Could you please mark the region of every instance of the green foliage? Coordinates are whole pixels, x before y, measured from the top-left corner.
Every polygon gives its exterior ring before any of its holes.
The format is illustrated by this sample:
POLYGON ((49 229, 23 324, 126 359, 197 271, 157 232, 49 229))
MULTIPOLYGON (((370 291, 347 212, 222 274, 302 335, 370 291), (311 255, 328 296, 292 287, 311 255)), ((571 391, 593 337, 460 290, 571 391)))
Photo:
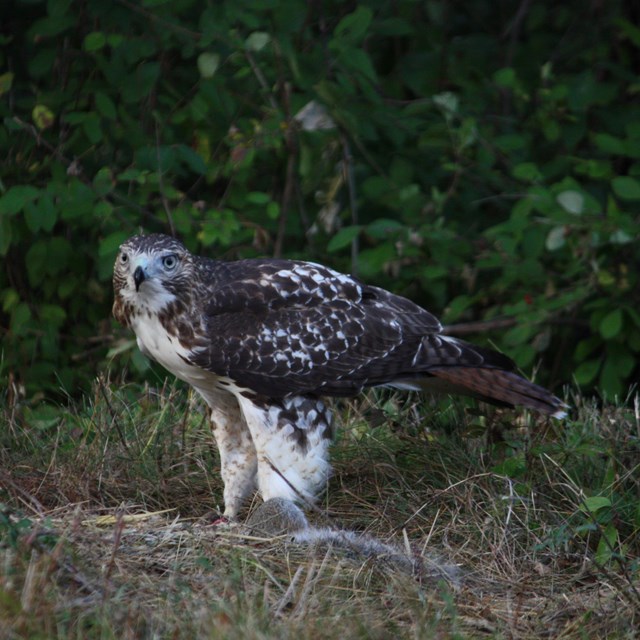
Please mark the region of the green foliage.
POLYGON ((17 548, 20 538, 30 531, 32 523, 27 517, 15 517, 9 508, 0 503, 0 547, 4 547, 17 548))
POLYGON ((198 1, 123 3, 86 2, 13 0, 0 40, 0 251, 5 265, 0 276, 2 348, 0 380, 25 385, 27 393, 83 390, 105 361, 143 373, 147 365, 109 319, 111 269, 119 242, 140 229, 178 233, 191 248, 228 258, 270 254, 324 261, 408 296, 444 314, 447 323, 513 318, 515 327, 490 337, 525 369, 543 362, 539 378, 549 384, 574 380, 584 387, 624 397, 628 383, 637 378, 640 343, 638 252, 640 190, 638 84, 632 70, 639 46, 637 30, 623 3, 550 5, 541 3, 495 11, 494 3, 345 3, 271 2, 209 3, 198 1))
POLYGON ((541 537, 538 547, 542 549, 549 548, 556 552, 585 546, 591 550, 596 561, 603 567, 615 563, 638 570, 638 557, 634 546, 640 527, 640 510, 638 506, 638 484, 635 478, 640 452, 640 438, 634 434, 638 416, 633 409, 606 407, 601 414, 592 407, 583 405, 580 419, 565 425, 561 432, 550 439, 538 435, 531 439, 512 433, 497 443, 494 449, 503 460, 492 470, 510 477, 519 495, 535 493, 539 500, 545 500, 555 505, 562 516, 553 527, 540 528, 541 537))

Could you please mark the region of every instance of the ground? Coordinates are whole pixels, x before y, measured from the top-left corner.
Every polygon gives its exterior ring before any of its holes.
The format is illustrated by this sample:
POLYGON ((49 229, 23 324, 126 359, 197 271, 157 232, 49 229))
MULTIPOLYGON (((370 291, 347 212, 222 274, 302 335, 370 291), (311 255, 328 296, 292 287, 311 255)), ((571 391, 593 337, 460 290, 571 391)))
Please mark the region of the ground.
POLYGON ((640 428, 638 403, 604 408, 572 396, 573 418, 566 423, 540 422, 523 413, 436 405, 415 395, 376 393, 336 406, 344 426, 332 452, 335 472, 327 492, 308 516, 313 523, 366 533, 411 555, 423 567, 433 563, 458 567, 455 581, 439 580, 422 570, 411 572, 374 558, 324 545, 309 547, 210 524, 223 488, 216 472, 217 457, 198 400, 183 388, 120 387, 105 380, 96 385, 94 400, 64 408, 14 402, 5 406, 0 431, 0 638, 476 638, 634 638, 640 622, 638 471, 640 428))

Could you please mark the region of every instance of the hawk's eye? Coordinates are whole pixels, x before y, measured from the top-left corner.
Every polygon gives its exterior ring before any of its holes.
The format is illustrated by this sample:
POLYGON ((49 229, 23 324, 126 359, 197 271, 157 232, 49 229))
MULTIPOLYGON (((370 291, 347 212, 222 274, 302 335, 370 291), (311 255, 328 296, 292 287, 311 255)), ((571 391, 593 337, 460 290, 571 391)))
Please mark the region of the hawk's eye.
POLYGON ((127 254, 123 252, 120 256, 120 260, 121 264, 126 264, 128 261, 128 254, 127 254))
POLYGON ((165 269, 170 270, 174 269, 176 266, 178 261, 175 254, 169 254, 171 255, 163 256, 162 263, 165 269))

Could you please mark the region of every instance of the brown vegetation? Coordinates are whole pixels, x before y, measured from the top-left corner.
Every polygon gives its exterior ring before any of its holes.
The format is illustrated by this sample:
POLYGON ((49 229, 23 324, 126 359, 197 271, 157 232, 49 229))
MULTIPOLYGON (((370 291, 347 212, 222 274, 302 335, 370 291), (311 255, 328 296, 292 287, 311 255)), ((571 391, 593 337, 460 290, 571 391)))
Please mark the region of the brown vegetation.
POLYGON ((414 401, 393 394, 343 406, 344 428, 334 450, 335 473, 329 491, 309 518, 319 525, 348 528, 402 548, 414 557, 459 566, 459 585, 411 575, 377 560, 328 546, 308 547, 282 539, 265 539, 210 525, 207 515, 222 492, 214 454, 197 405, 175 389, 144 393, 132 401, 133 388, 114 394, 105 383, 92 406, 60 413, 48 433, 37 432, 34 414, 23 410, 5 413, 0 482, 0 625, 3 637, 205 638, 465 637, 530 638, 634 637, 639 618, 637 525, 630 529, 620 513, 614 514, 616 536, 609 536, 610 554, 602 552, 607 526, 596 503, 589 500, 566 440, 578 433, 597 433, 618 464, 617 489, 628 481, 638 490, 632 453, 640 426, 638 414, 626 409, 581 407, 577 420, 566 425, 529 424, 527 418, 505 433, 498 421, 515 414, 493 414, 491 424, 450 409, 436 416, 414 401), (504 443, 517 437, 525 443, 525 474, 499 472, 515 455, 504 443))

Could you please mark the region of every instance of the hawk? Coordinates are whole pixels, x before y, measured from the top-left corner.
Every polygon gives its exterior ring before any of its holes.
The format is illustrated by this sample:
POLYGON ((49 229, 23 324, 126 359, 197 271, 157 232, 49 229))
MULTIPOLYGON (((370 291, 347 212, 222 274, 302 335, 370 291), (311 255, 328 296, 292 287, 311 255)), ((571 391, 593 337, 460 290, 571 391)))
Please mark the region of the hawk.
POLYGON ((435 316, 407 299, 312 262, 278 259, 251 259, 227 262, 192 255, 179 240, 163 234, 133 236, 120 247, 114 267, 114 317, 135 332, 140 350, 194 388, 208 404, 212 429, 220 455, 225 517, 235 519, 245 498, 257 488, 263 499, 282 498, 299 502, 311 501, 326 484, 330 470, 327 450, 334 432, 332 416, 323 396, 353 396, 366 387, 382 386, 413 390, 434 390, 472 395, 495 403, 523 406, 554 417, 564 417, 566 405, 551 393, 519 376, 512 361, 502 354, 442 334, 442 326, 435 316))

